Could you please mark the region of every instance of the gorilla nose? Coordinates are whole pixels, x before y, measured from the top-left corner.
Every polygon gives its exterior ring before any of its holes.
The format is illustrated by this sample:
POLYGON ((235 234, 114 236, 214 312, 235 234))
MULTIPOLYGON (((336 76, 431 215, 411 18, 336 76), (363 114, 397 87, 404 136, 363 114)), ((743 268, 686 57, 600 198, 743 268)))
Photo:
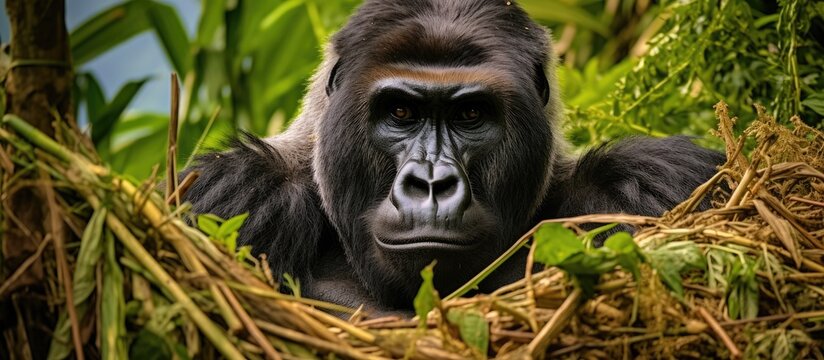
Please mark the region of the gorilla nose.
POLYGON ((410 160, 400 170, 393 186, 392 193, 392 201, 394 206, 403 213, 409 212, 431 218, 459 218, 470 203, 471 197, 468 187, 468 182, 463 171, 454 164, 442 162, 435 164, 428 161, 410 160))

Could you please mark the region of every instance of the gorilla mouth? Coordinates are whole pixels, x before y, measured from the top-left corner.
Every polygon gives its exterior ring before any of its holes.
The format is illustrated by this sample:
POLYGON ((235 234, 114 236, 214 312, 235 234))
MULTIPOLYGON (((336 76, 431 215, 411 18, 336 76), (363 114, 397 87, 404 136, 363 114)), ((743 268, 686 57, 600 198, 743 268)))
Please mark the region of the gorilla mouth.
POLYGON ((395 252, 406 251, 419 251, 423 250, 430 251, 465 251, 474 248, 477 244, 477 242, 461 237, 456 236, 447 232, 436 234, 415 234, 412 236, 401 236, 390 239, 378 236, 375 237, 376 242, 382 249, 395 252))

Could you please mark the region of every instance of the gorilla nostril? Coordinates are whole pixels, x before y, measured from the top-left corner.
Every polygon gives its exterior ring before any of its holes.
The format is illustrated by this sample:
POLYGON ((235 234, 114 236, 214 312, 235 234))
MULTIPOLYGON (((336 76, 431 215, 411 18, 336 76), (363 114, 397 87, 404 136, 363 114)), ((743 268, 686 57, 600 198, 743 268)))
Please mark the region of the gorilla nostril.
POLYGON ((417 199, 422 200, 428 198, 430 191, 430 186, 428 182, 413 175, 410 175, 405 178, 403 189, 406 196, 413 199, 417 199))
POLYGON ((432 191, 435 198, 448 198, 452 196, 457 192, 459 179, 455 176, 451 176, 444 179, 438 180, 432 183, 432 191))

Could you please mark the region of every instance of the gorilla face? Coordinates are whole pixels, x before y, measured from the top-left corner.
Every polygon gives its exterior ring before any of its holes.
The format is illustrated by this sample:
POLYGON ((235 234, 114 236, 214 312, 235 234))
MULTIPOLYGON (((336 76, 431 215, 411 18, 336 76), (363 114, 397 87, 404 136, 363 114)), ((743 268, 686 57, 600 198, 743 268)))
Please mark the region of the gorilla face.
POLYGON ((341 236, 347 258, 372 294, 389 305, 394 301, 411 299, 420 283, 418 271, 433 260, 438 260, 436 285, 441 292, 452 291, 502 253, 528 225, 548 185, 552 160, 552 115, 545 112, 550 88, 542 66, 548 61, 546 33, 517 7, 498 0, 426 1, 367 1, 333 40, 334 51, 339 57, 328 81, 329 106, 317 129, 315 174, 325 210, 341 236))

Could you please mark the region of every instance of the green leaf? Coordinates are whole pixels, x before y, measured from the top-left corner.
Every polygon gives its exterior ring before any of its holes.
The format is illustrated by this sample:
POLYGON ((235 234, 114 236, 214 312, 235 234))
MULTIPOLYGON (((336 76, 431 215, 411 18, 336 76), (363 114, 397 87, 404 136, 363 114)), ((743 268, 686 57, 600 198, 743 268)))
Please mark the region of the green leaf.
MULTIPOLYGON (((103 252, 102 241, 103 228, 107 212, 105 208, 101 208, 93 214, 83 233, 81 240, 81 245, 78 255, 78 262, 75 268, 72 281, 73 304, 67 304, 67 306, 74 306, 79 318, 84 317, 90 305, 87 301, 96 286, 95 269, 103 252)), ((71 335, 71 325, 66 308, 60 314, 54 329, 47 359, 65 359, 73 350, 71 335)))
POLYGON ((190 55, 190 46, 186 31, 175 9, 169 5, 153 2, 153 5, 147 8, 147 16, 160 40, 173 67, 177 73, 183 76, 188 72, 192 64, 192 58, 190 55))
POLYGON ((800 103, 820 115, 824 115, 824 93, 817 93, 808 97, 800 103))
POLYGON ((90 122, 92 126, 92 139, 95 144, 99 144, 103 139, 109 136, 116 123, 120 118, 122 114, 141 88, 149 79, 145 78, 137 81, 131 81, 124 85, 118 92, 113 99, 105 108, 98 117, 90 117, 90 122))
POLYGON ((584 251, 572 255, 556 266, 574 275, 598 275, 613 270, 618 264, 617 257, 612 253, 603 249, 598 249, 594 250, 584 251))
POLYGON ((106 100, 101 87, 95 77, 90 73, 81 73, 76 76, 76 81, 78 84, 79 96, 82 96, 85 103, 88 116, 89 119, 95 119, 101 116, 106 106, 106 100))
POLYGON ((656 271, 661 279, 673 292, 677 298, 682 299, 684 294, 681 275, 685 272, 694 269, 707 270, 707 261, 698 245, 691 241, 675 241, 663 245, 654 250, 647 252, 646 256, 649 260, 651 265, 656 271))
POLYGON ((202 214, 197 216, 198 227, 206 234, 210 236, 214 236, 219 231, 219 226, 217 222, 211 217, 206 215, 210 214, 202 214))
POLYGON ((252 249, 251 245, 246 245, 238 248, 236 254, 236 259, 239 261, 243 261, 251 256, 252 249))
POLYGON ((172 359, 172 351, 166 341, 163 337, 151 331, 144 328, 137 335, 130 347, 129 352, 129 358, 133 359, 150 360, 161 360, 172 359))
POLYGON ((234 254, 235 254, 237 246, 237 242, 238 234, 237 232, 233 232, 224 238, 224 243, 229 253, 234 254))
POLYGON ((74 270, 72 282, 73 288, 73 297, 75 305, 84 302, 92 293, 96 287, 95 274, 95 270, 98 263, 103 252, 103 227, 107 212, 104 207, 93 214, 82 236, 80 248, 74 270))
POLYGON ((74 66, 78 67, 91 60, 108 50, 126 41, 137 34, 149 29, 151 25, 145 15, 145 10, 149 3, 145 1, 129 1, 110 8, 96 15, 73 30, 70 35, 72 58, 74 66))
POLYGON ((269 13, 266 16, 260 23, 260 31, 266 31, 270 28, 282 18, 285 14, 303 4, 306 0, 289 0, 280 4, 273 10, 269 13))
MULTIPOLYGON (((636 61, 629 59, 615 65, 602 74, 597 74, 590 78, 581 79, 587 86, 583 88, 581 92, 572 97, 566 101, 566 106, 577 106, 585 109, 607 99, 612 92, 616 89, 620 79, 630 73, 636 61)), ((589 61, 597 65, 598 58, 594 58, 589 61)))
MULTIPOLYGON (((165 149, 167 144, 168 122, 168 116, 159 114, 126 114, 121 120, 117 121, 108 141, 110 148, 107 153, 102 151, 101 157, 117 172, 133 176, 138 179, 145 179, 150 175, 153 166, 158 165, 161 174, 165 168, 165 152, 157 149, 165 149)), ((97 144, 99 152, 103 144, 97 144)))
POLYGON ((216 32, 223 24, 223 18, 225 7, 225 0, 204 0, 201 2, 202 6, 202 11, 197 33, 197 44, 202 47, 208 47, 213 44, 216 32))
POLYGON ((70 35, 71 48, 74 65, 79 67, 89 61, 112 48, 125 42, 134 36, 152 28, 156 32, 173 67, 182 75, 191 67, 191 59, 189 55, 189 44, 185 29, 175 9, 171 6, 156 1, 142 0, 131 0, 115 6, 99 13, 76 28, 70 35))
POLYGON ((759 296, 758 283, 756 277, 755 265, 748 261, 743 264, 740 262, 736 262, 732 269, 729 282, 730 288, 727 298, 728 310, 731 319, 752 319, 758 317, 758 304, 759 296))
POLYGON ((640 263, 642 262, 643 256, 640 249, 635 242, 630 234, 626 232, 619 232, 609 237, 605 242, 604 247, 607 249, 611 250, 615 253, 617 263, 623 268, 631 272, 635 278, 640 277, 640 263))
POLYGON ((579 6, 571 5, 561 1, 529 0, 521 0, 519 3, 531 16, 538 20, 564 24, 569 23, 573 23, 578 25, 583 28, 591 30, 605 36, 609 35, 608 22, 602 21, 598 19, 579 6))
POLYGON ((619 224, 615 223, 611 223, 597 228, 589 231, 581 238, 583 242, 587 247, 591 247, 593 239, 599 235, 612 229, 619 224))
POLYGON ((614 251, 620 254, 630 254, 637 251, 638 247, 629 233, 625 232, 619 232, 612 235, 605 241, 604 246, 606 248, 614 251))
POLYGON ((120 266, 117 261, 114 236, 109 230, 105 232, 105 258, 103 276, 103 297, 106 301, 101 301, 101 360, 114 360, 127 358, 124 337, 126 333, 125 324, 125 300, 123 292, 123 275, 120 266))
POLYGON ((535 250, 535 260, 549 266, 557 266, 573 255, 581 252, 585 250, 584 244, 576 236, 571 230, 564 228, 560 223, 550 223, 541 226, 536 232, 534 236, 536 249, 535 250))
POLYGON ((244 213, 239 215, 238 215, 231 218, 222 223, 215 235, 215 236, 220 238, 224 238, 228 236, 233 233, 235 233, 240 229, 244 222, 248 217, 250 213, 244 213))
POLYGON ((430 265, 426 266, 420 273, 423 280, 418 292, 413 301, 414 308, 419 320, 418 327, 422 329, 426 327, 427 317, 430 311, 436 307, 439 301, 439 297, 437 292, 434 287, 433 278, 434 277, 433 270, 436 263, 434 260, 430 265))
POLYGON ((299 279, 297 279, 293 278, 290 274, 284 272, 283 276, 284 282, 285 280, 285 285, 291 290, 292 294, 296 297, 300 297, 301 295, 300 283, 299 279))
POLYGON ((489 325, 481 312, 475 309, 464 310, 455 308, 451 308, 447 314, 447 320, 452 324, 458 327, 459 333, 462 340, 468 345, 477 351, 480 356, 485 359, 487 356, 489 341, 489 325))

